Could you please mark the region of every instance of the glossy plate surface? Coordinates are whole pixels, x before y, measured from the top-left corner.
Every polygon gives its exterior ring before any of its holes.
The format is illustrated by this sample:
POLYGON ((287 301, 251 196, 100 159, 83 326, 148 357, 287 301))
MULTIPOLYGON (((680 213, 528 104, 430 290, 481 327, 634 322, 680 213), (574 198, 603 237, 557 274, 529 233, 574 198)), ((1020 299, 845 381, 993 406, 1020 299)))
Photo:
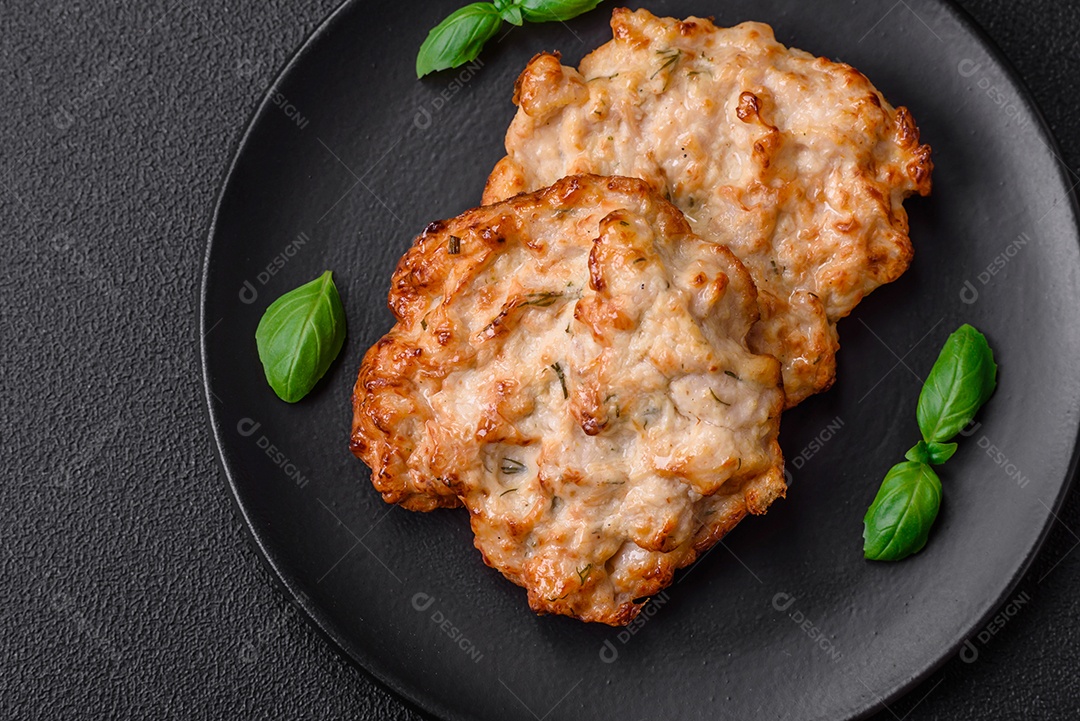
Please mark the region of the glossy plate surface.
POLYGON ((841 719, 862 716, 902 693, 951 655, 996 608, 1033 558, 1073 475, 1080 398, 1080 249, 1070 178, 1028 96, 981 34, 955 9, 939 2, 658 0, 646 6, 656 14, 714 16, 718 24, 767 21, 783 43, 850 63, 864 72, 895 105, 908 105, 935 153, 934 194, 908 201, 915 262, 903 279, 874 293, 839 327, 843 345, 836 386, 784 416, 781 437, 791 474, 791 490, 765 517, 747 520, 652 604, 633 629, 621 630, 531 614, 523 592, 480 561, 463 510, 417 514, 386 506, 369 485, 367 469, 348 452, 351 389, 361 355, 393 322, 384 300, 395 263, 424 225, 476 205, 512 114, 512 82, 534 52, 558 49, 569 64, 610 37, 605 8, 571 22, 514 29, 483 52, 482 67, 415 80, 414 53, 426 34, 458 2, 347 2, 315 33, 285 70, 254 117, 225 183, 211 233, 203 298, 204 360, 210 412, 226 474, 261 552, 316 624, 354 660, 416 704, 448 719, 841 719), (920 385, 947 334, 965 321, 987 333, 1000 364, 999 389, 982 413, 981 423, 942 472, 945 502, 927 550, 900 564, 872 564, 861 559, 862 517, 886 471, 916 440, 915 406, 920 385), (350 325, 345 351, 311 395, 294 406, 279 401, 265 383, 254 346, 255 327, 271 300, 328 269, 333 269, 350 325))

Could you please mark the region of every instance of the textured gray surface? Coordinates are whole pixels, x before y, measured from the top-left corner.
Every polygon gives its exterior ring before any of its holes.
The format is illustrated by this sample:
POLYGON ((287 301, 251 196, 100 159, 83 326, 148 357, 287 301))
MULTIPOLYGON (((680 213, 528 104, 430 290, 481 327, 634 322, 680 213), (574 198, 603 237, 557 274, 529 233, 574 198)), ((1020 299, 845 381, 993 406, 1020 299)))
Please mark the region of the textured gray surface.
MULTIPOLYGON (((198 365, 198 291, 207 222, 222 174, 254 105, 278 68, 336 2, 330 0, 301 3, 244 1, 229 4, 79 3, 5 8, 2 36, 0 191, 2 372, 0 571, 0 708, 11 718, 419 718, 326 645, 276 589, 234 512, 210 442, 198 365)), ((1075 718, 1080 700, 1074 669, 1080 666, 1080 552, 1073 551, 1080 528, 1080 500, 1073 494, 1038 561, 1017 590, 1025 600, 999 629, 972 639, 979 656, 972 664, 956 658, 880 718, 1039 718, 1075 718)), ((997 41, 1031 87, 1074 170, 1080 160, 1080 8, 1068 1, 965 0, 964 4, 997 41)))

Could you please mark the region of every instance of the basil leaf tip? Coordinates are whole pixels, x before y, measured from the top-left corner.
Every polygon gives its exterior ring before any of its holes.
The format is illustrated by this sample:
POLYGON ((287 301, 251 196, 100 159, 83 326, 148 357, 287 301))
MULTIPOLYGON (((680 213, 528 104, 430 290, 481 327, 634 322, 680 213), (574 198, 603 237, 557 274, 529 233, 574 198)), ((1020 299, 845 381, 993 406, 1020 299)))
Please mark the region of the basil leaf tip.
POLYGON ((260 321, 255 334, 258 353, 267 381, 278 397, 287 402, 294 403, 305 397, 324 374, 343 347, 346 331, 344 311, 331 271, 327 270, 317 278, 279 297, 266 310, 260 321))
POLYGON ((892 561, 900 560, 920 551, 926 544, 931 528, 939 512, 942 490, 939 478, 928 464, 908 461, 895 465, 890 469, 864 518, 864 557, 871 560, 892 561))
POLYGON ((917 408, 917 419, 924 440, 928 442, 947 442, 969 424, 979 409, 991 396, 996 386, 997 365, 984 335, 970 325, 964 324, 947 339, 938 358, 927 377, 920 395, 917 408))

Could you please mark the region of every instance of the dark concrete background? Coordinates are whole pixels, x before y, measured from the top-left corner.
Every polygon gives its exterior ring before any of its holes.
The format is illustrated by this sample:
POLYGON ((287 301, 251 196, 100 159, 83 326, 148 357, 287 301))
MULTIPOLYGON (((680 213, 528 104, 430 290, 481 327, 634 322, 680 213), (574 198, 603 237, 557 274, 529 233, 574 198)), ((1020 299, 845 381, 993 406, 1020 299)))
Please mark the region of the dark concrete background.
MULTIPOLYGON (((253 107, 278 69, 338 0, 202 2, 74 2, 4 3, 0 79, 0 239, 0 309, 3 419, 0 429, 0 715, 12 718, 421 718, 338 655, 294 612, 264 568, 233 510, 206 423, 198 355, 198 294, 207 223, 223 172, 253 107)), ((954 659, 911 694, 881 713, 880 719, 1075 718, 1080 707, 1080 552, 1071 552, 1080 540, 1080 501, 1074 492, 1039 559, 1017 591, 1027 599, 998 631, 975 638, 976 661, 954 659)), ((1080 6, 1068 0, 962 0, 964 5, 1005 51, 1037 98, 1073 170, 1080 166, 1080 6)))

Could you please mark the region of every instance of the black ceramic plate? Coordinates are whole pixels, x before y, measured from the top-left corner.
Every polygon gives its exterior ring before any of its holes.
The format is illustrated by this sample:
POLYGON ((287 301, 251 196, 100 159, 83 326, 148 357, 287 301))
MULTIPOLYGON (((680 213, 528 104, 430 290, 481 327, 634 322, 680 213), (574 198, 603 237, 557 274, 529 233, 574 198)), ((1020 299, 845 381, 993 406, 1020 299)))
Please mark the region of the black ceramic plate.
POLYGON ((534 52, 557 48, 570 64, 610 37, 605 7, 573 22, 514 29, 484 52, 481 67, 415 80, 414 53, 428 30, 462 0, 432 2, 348 2, 315 33, 272 87, 244 137, 217 207, 206 263, 203 352, 211 416, 225 470, 254 538, 277 574, 318 626, 350 657, 409 700, 447 719, 805 718, 834 720, 865 715, 913 686, 957 650, 1005 598, 1036 553, 1073 474, 1080 398, 1080 257, 1070 177, 1028 96, 983 36, 954 7, 931 0, 852 2, 848 0, 652 0, 647 6, 659 15, 711 15, 724 26, 751 19, 771 23, 784 43, 850 63, 867 74, 893 103, 908 105, 935 153, 934 194, 908 201, 916 260, 902 280, 877 291, 839 326, 843 345, 836 387, 784 416, 781 438, 792 476, 788 497, 762 518, 748 519, 650 605, 641 622, 627 631, 531 614, 522 591, 485 566, 473 547, 464 511, 415 514, 385 505, 371 488, 366 468, 349 454, 350 392, 362 352, 392 325, 384 302, 394 263, 425 224, 475 206, 512 116, 512 81, 534 52), (921 381, 949 332, 968 321, 987 333, 1000 363, 1000 384, 976 429, 941 473, 946 499, 927 549, 901 564, 874 564, 861 558, 862 516, 885 472, 917 438, 914 409, 921 381), (253 338, 258 319, 273 298, 333 268, 350 323, 346 349, 313 393, 295 406, 278 401, 264 381, 253 338))

